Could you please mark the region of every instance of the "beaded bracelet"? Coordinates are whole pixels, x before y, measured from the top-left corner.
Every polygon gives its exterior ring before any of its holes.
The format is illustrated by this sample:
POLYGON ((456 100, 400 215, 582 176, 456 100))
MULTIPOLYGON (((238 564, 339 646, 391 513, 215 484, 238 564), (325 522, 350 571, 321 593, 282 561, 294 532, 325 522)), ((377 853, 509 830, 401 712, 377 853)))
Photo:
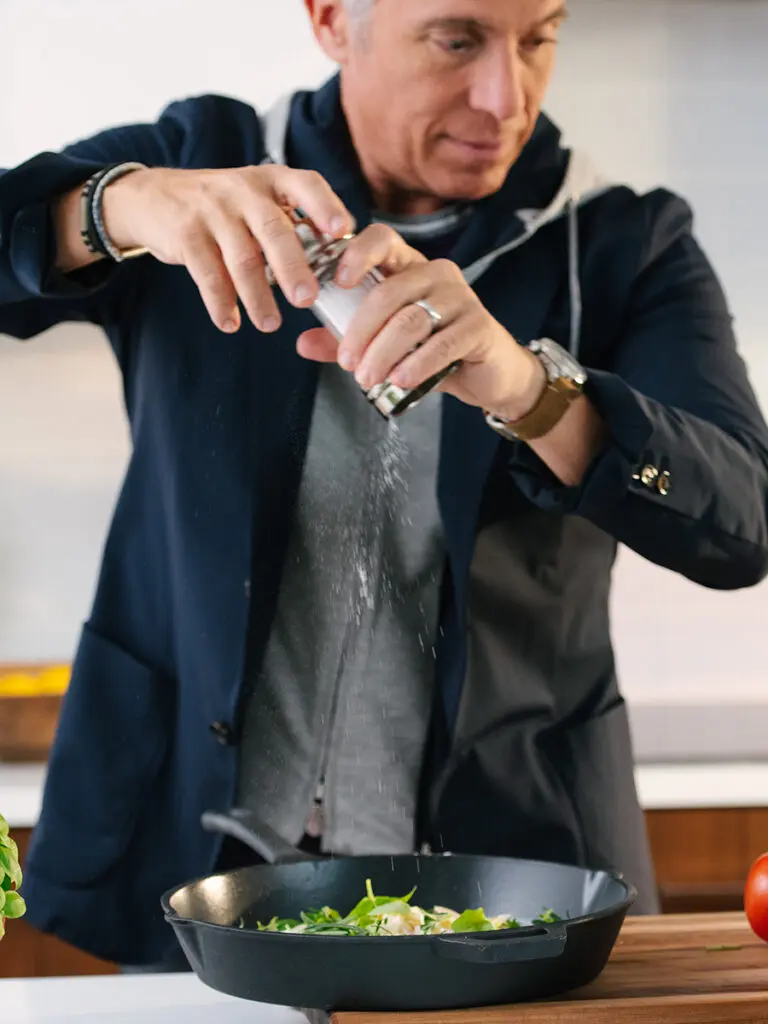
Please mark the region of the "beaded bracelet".
POLYGON ((133 171, 146 169, 146 165, 134 162, 126 162, 107 166, 94 174, 82 188, 82 200, 81 236, 85 245, 91 253, 112 259, 115 263, 146 254, 148 250, 143 247, 122 251, 115 246, 105 228, 102 210, 103 195, 107 186, 133 171))

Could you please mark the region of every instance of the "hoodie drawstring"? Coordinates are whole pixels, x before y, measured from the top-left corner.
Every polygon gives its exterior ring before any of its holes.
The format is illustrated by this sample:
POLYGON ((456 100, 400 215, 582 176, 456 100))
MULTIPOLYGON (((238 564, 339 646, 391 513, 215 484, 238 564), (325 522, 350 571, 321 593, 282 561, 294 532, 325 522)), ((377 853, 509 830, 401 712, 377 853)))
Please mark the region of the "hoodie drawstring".
POLYGON ((578 203, 572 196, 568 204, 568 268, 570 312, 570 326, 569 349, 570 353, 574 358, 578 358, 581 336, 582 310, 582 302, 579 259, 579 242, 578 203))

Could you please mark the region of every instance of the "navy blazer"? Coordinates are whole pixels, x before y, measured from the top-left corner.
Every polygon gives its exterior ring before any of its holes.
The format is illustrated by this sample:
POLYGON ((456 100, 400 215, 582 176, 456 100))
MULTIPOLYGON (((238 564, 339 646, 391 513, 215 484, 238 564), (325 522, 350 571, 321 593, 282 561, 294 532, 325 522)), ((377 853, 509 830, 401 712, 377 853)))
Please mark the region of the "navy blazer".
MULTIPOLYGON (((157 961, 173 941, 158 908, 161 891, 214 869, 221 843, 199 827, 203 810, 230 806, 235 795, 244 680, 255 678, 269 633, 313 409, 318 367, 296 355, 294 340, 314 319, 280 301, 285 324, 277 336, 261 337, 248 321, 234 337, 216 331, 186 270, 147 258, 115 267, 100 265, 66 278, 55 271, 51 201, 108 163, 135 159, 153 166, 208 168, 258 164, 266 156, 262 125, 252 108, 233 99, 207 96, 172 104, 154 124, 118 127, 56 153, 45 153, 0 175, 0 332, 27 339, 66 319, 102 325, 122 374, 133 449, 108 536, 91 614, 83 629, 51 759, 42 813, 25 867, 30 922, 102 957, 130 964, 157 961)), ((419 821, 419 839, 435 848, 516 855, 621 868, 640 886, 644 908, 655 907, 652 873, 634 786, 626 715, 615 676, 609 629, 610 576, 618 542, 704 586, 725 589, 752 586, 768 571, 768 432, 735 345, 729 313, 718 279, 692 234, 692 213, 682 199, 662 189, 642 195, 614 186, 578 209, 578 251, 582 306, 580 357, 589 371, 588 393, 610 427, 611 441, 578 488, 564 488, 525 446, 504 442, 485 425, 480 411, 444 397, 438 491, 448 551, 442 594, 435 705, 419 821), (466 680, 468 629, 495 572, 501 574, 510 609, 505 623, 519 662, 503 693, 466 680), (481 541, 494 530, 504 538, 504 565, 484 565, 481 541)), ((545 335, 567 344, 572 319, 567 218, 556 219, 496 261, 475 284, 478 296, 519 342, 545 335)), ((520 210, 545 208, 561 184, 570 156, 544 115, 501 192, 481 202, 453 257, 463 268, 525 232, 520 210)), ((318 92, 293 97, 286 159, 324 175, 364 227, 372 204, 343 123, 336 78, 318 92)))

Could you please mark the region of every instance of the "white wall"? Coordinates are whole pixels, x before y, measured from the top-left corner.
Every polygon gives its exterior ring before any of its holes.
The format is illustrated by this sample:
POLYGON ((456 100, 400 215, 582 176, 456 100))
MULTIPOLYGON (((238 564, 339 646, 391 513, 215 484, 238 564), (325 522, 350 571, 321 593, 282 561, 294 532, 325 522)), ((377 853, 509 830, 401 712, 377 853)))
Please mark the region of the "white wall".
MULTIPOLYGON (((590 149, 607 172, 642 188, 662 183, 682 191, 696 208, 699 233, 724 278, 735 311, 744 354, 763 402, 768 408, 768 348, 762 339, 768 322, 768 205, 763 178, 768 156, 766 128, 768 3, 727 0, 573 0, 573 16, 563 41, 559 70, 548 107, 572 140, 590 149)), ((51 148, 109 124, 153 116, 171 98, 207 91, 227 92, 264 105, 289 88, 319 82, 330 69, 309 38, 300 0, 278 3, 273 0, 108 0, 0 0, 0 35, 5 43, 0 75, 0 165, 9 166, 41 148, 51 148)), ((118 383, 109 355, 95 332, 67 327, 25 347, 0 338, 0 660, 69 657, 79 620, 86 614, 103 534, 127 452, 118 383)), ((759 642, 768 609, 768 587, 735 594, 710 593, 624 554, 616 579, 615 636, 625 688, 635 707, 664 702, 768 705, 768 686, 759 642)))

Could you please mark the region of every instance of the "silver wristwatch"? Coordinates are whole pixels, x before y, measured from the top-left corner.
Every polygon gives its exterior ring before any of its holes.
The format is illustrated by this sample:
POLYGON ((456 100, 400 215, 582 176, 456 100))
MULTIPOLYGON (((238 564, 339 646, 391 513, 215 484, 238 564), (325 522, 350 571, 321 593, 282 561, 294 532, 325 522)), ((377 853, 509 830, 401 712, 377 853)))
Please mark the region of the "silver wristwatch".
POLYGON ((520 420, 508 421, 487 412, 485 417, 488 425, 507 440, 531 441, 544 436, 551 431, 567 412, 570 406, 581 394, 588 374, 575 358, 561 346, 550 339, 533 340, 528 346, 528 350, 537 356, 545 368, 547 380, 546 386, 536 406, 520 420))

